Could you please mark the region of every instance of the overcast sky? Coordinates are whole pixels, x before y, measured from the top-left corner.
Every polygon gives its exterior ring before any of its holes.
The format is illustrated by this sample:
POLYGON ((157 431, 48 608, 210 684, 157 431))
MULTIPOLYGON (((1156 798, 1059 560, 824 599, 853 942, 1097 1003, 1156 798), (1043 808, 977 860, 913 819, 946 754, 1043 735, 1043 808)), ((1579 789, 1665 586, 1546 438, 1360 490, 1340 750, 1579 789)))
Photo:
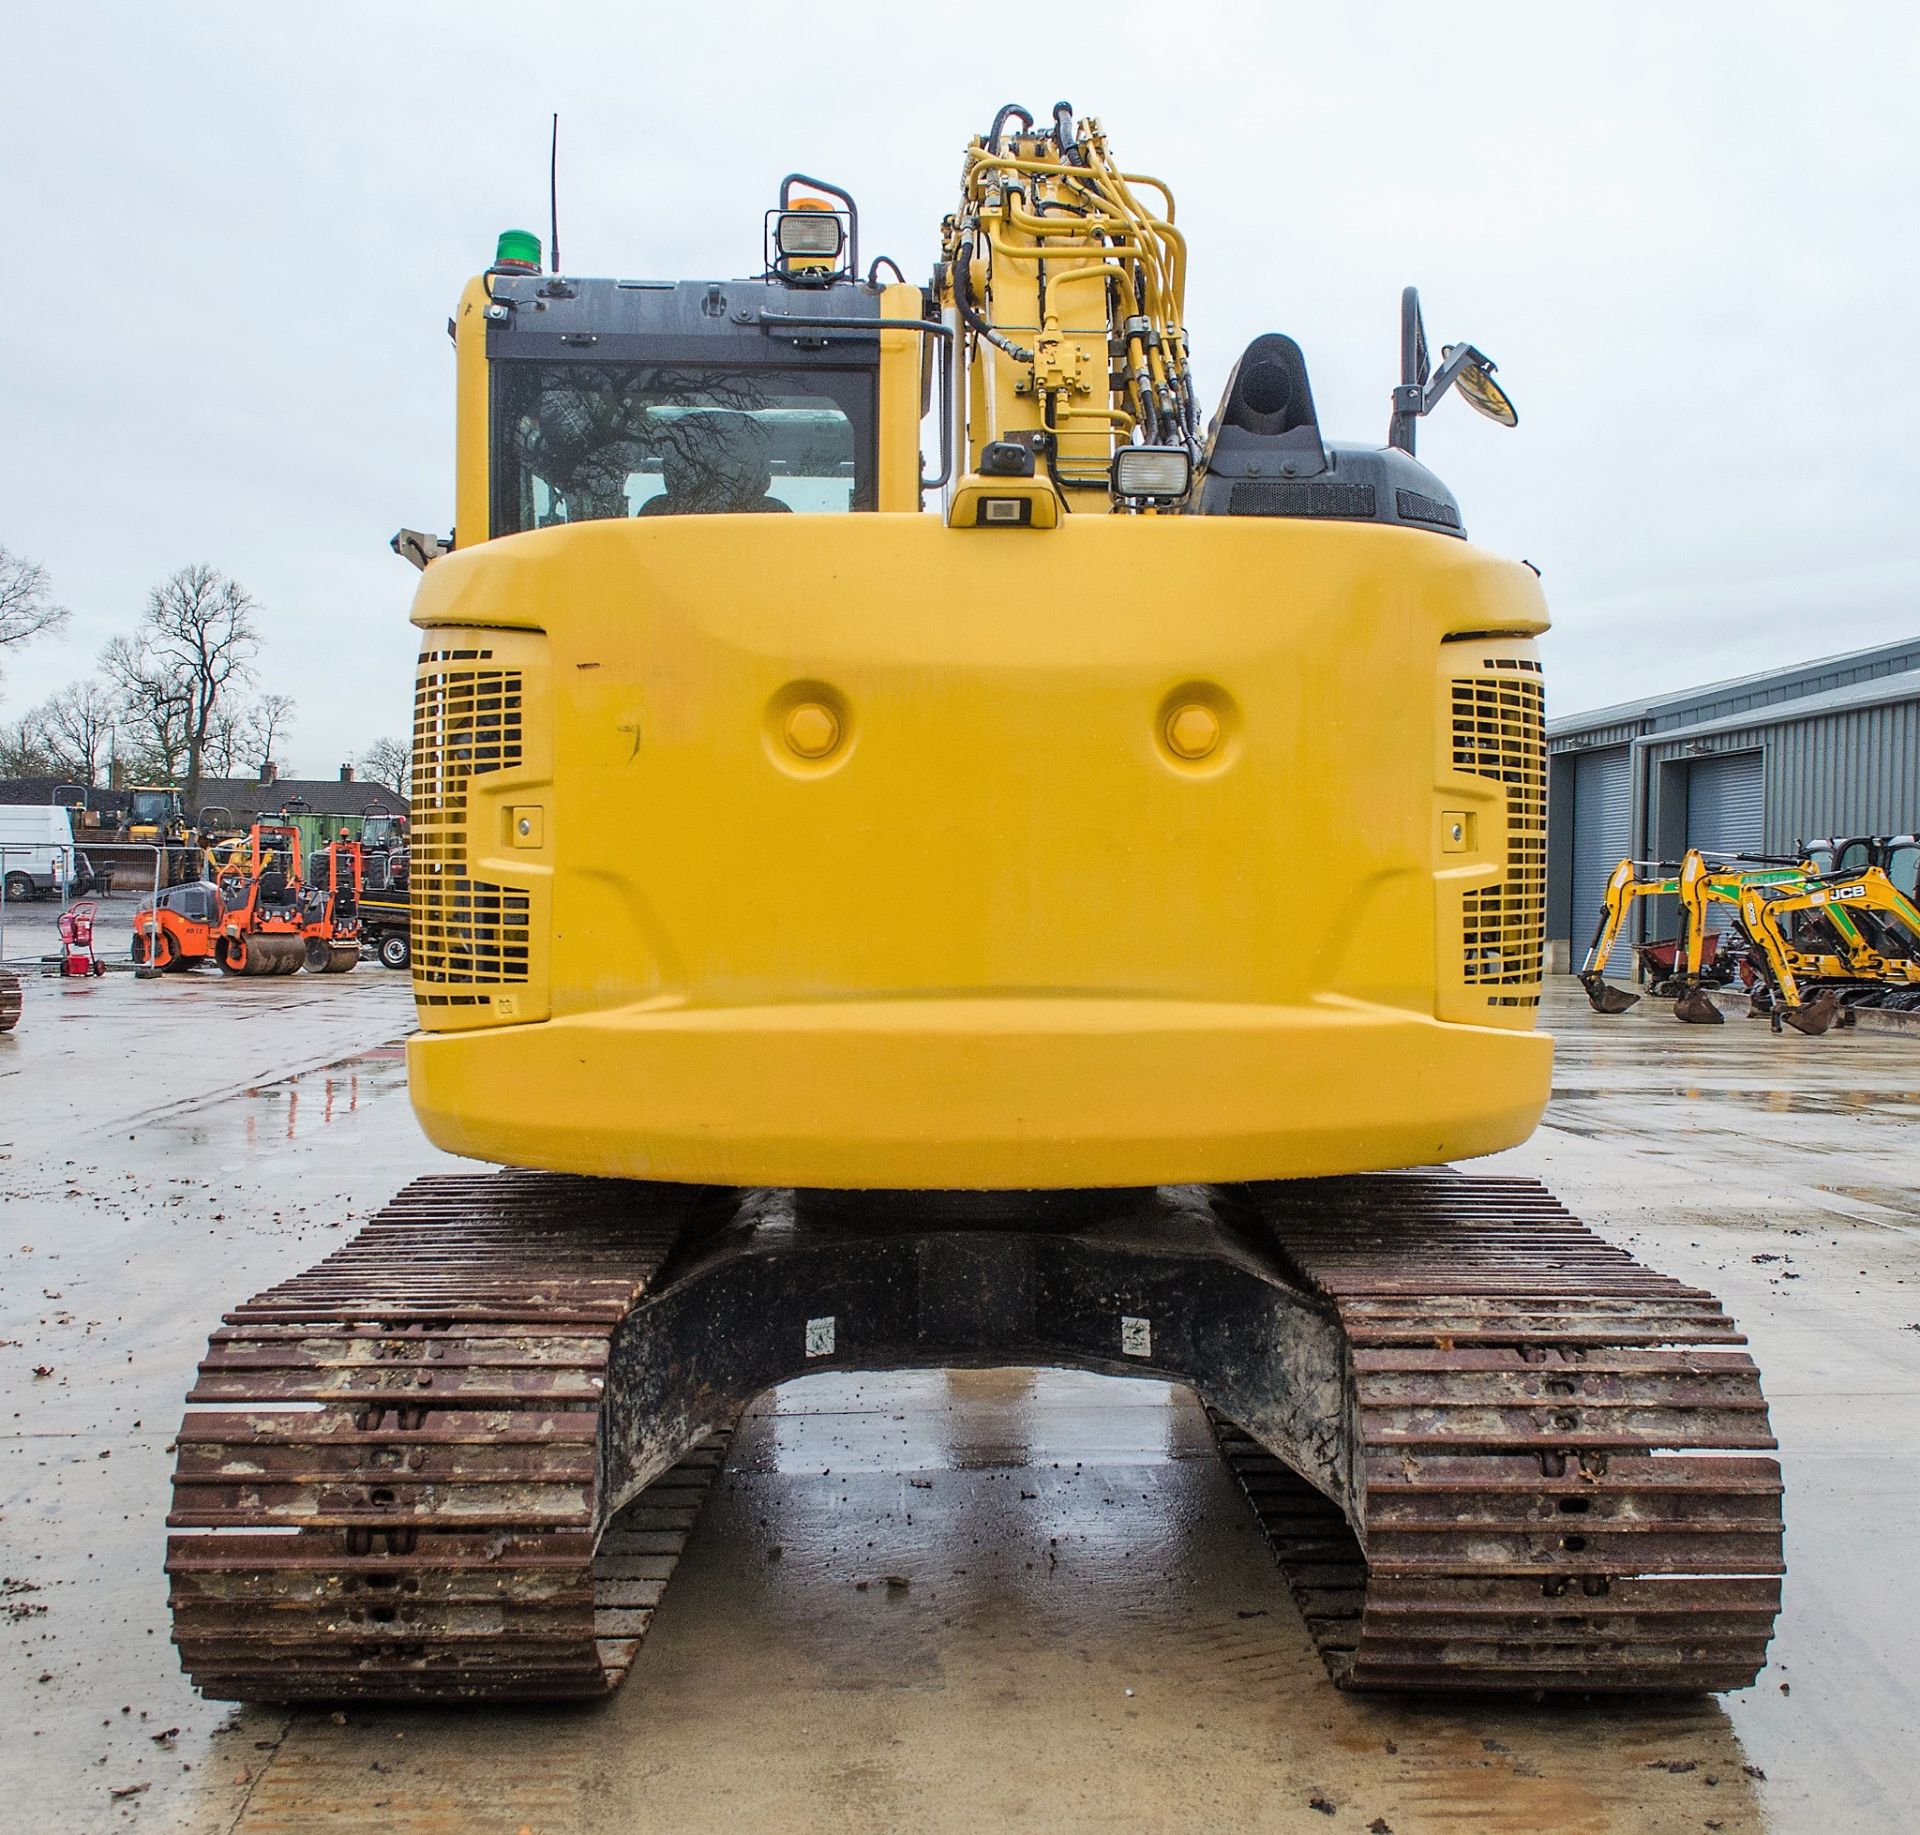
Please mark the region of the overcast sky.
POLYGON ((1207 396, 1253 334, 1284 329, 1305 347, 1323 426, 1338 438, 1383 438, 1402 284, 1421 285, 1435 342, 1468 337, 1494 356, 1521 412, 1509 434, 1450 402, 1422 431, 1422 454, 1458 491, 1474 538, 1538 563, 1557 619, 1548 650, 1551 703, 1561 713, 1920 631, 1920 286, 1920 10, 1904 5, 1476 6, 984 6, 685 4, 88 5, 69 0, 0 21, 0 207, 10 284, 0 323, 0 543, 49 567, 72 630, 9 657, 0 720, 89 670, 104 638, 131 624, 152 581, 196 559, 237 576, 264 605, 262 683, 298 699, 288 765, 318 775, 406 721, 414 644, 405 616, 416 575, 385 547, 396 526, 450 526, 453 368, 445 318, 503 226, 545 227, 547 113, 562 112, 562 245, 570 272, 656 278, 734 276, 757 266, 762 213, 784 171, 816 172, 857 192, 865 247, 926 274, 966 141, 1005 99, 1099 114, 1125 164, 1169 180, 1192 248, 1188 320, 1207 396))

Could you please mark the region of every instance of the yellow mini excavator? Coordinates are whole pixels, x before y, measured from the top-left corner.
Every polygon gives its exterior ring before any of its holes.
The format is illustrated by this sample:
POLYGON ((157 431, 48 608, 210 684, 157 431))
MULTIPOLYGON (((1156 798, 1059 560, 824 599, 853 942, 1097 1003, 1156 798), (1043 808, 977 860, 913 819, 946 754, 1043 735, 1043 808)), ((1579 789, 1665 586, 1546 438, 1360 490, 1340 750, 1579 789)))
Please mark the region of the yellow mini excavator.
POLYGON ((1255 338, 1204 418, 1184 324, 1187 246, 1166 187, 1123 169, 1097 120, 1004 107, 972 142, 926 285, 865 250, 853 196, 798 173, 781 183, 749 278, 608 281, 543 270, 538 239, 512 231, 456 307, 456 530, 395 540, 420 566, 411 843, 412 1100, 434 1143, 510 1170, 419 1180, 334 1256, 236 1308, 213 1338, 180 1435, 169 1556, 176 1642, 198 1686, 221 1698, 603 1695, 625 1676, 742 1406, 765 1387, 813 1371, 1045 1363, 1182 1383, 1197 1391, 1335 1679, 1346 1687, 1679 1692, 1743 1687, 1764 1663, 1782 1575, 1779 1473, 1755 1371, 1719 1304, 1590 1233, 1534 1182, 1445 1169, 1526 1139, 1548 1096, 1551 1044, 1539 1034, 1545 857, 1540 589, 1533 569, 1470 546, 1456 498, 1414 455, 1419 422, 1450 390, 1512 425, 1492 364, 1465 342, 1430 351, 1409 289, 1384 446, 1329 440, 1293 340, 1255 338))
POLYGON ((1852 1003, 1920 1005, 1920 910, 1878 864, 1809 879, 1801 886, 1750 884, 1742 887, 1738 901, 1742 928, 1766 965, 1770 1014, 1776 1032, 1783 1023, 1815 1036, 1827 1031, 1852 1003))

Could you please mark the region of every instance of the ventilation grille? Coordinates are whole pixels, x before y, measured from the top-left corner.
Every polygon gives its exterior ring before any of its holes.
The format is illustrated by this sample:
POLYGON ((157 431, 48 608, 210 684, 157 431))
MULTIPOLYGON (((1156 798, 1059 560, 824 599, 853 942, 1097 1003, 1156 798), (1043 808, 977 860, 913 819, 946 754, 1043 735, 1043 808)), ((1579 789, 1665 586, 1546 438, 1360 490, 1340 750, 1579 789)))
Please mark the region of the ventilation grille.
POLYGON ((1514 1007, 1538 1006, 1545 930, 1546 836, 1544 689, 1539 680, 1462 678, 1451 682, 1453 768, 1502 785, 1506 793, 1506 868, 1500 883, 1467 892, 1463 899, 1464 974, 1468 984, 1484 990, 1491 1005, 1514 1007))
POLYGON ((1369 521, 1377 516, 1377 499, 1374 485, 1312 482, 1235 482, 1229 498, 1229 515, 1316 517, 1369 521))
POLYGON ((422 657, 416 684, 411 849, 410 937, 415 998, 426 1007, 466 1007, 490 1005, 493 987, 525 983, 529 977, 529 894, 469 877, 468 791, 471 779, 522 763, 522 674, 516 670, 473 666, 486 652, 431 652, 422 657))
POLYGON ((1396 510, 1401 519, 1435 524, 1456 531, 1461 528, 1461 517, 1456 505, 1412 490, 1396 490, 1396 510))

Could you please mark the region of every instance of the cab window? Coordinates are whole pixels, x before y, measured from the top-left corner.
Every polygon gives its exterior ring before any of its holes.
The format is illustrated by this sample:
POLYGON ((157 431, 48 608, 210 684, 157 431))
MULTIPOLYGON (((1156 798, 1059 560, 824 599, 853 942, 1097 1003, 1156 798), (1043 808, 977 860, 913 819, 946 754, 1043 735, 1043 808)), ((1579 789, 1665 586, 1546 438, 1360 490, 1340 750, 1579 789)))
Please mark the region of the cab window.
POLYGON ((866 371, 738 370, 518 362, 496 365, 495 533, 502 534, 588 520, 668 515, 839 513, 873 508, 872 375, 866 371))
POLYGON ((1899 891, 1911 901, 1920 900, 1920 847, 1909 846, 1893 849, 1887 869, 1888 876, 1899 891))

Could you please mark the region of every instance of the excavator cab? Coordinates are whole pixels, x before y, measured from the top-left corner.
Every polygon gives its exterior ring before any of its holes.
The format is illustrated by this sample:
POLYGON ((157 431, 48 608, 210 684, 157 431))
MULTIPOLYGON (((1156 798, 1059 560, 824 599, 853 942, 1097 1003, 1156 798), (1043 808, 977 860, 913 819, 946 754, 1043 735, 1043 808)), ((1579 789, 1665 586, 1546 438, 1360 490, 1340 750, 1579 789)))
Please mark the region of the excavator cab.
POLYGON ((1833 837, 1802 842, 1802 849, 1814 871, 1823 875, 1858 873, 1871 866, 1883 871, 1897 891, 1910 900, 1920 897, 1920 835, 1907 833, 1896 835, 1833 837))

